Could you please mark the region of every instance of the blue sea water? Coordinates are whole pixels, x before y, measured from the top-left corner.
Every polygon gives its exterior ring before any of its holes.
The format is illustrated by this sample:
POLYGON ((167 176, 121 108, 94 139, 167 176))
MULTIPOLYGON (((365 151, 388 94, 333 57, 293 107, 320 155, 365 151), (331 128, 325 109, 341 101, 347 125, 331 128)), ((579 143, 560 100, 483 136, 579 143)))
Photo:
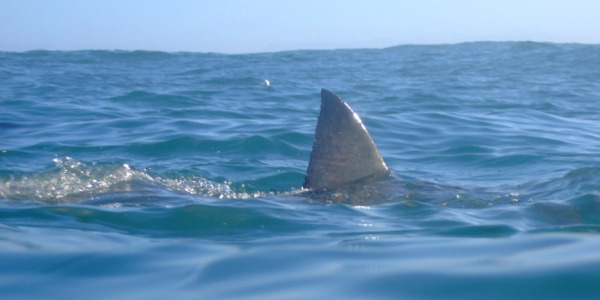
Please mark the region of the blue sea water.
POLYGON ((522 42, 483 42, 451 45, 403 46, 381 49, 302 51, 239 55, 129 51, 35 51, 19 53, 0 52, 0 294, 3 299, 309 299, 597 299, 600 295, 600 67, 600 46, 522 42), (300 192, 312 145, 320 103, 320 88, 328 88, 346 100, 361 117, 402 190, 376 203, 361 204, 321 202, 300 192))

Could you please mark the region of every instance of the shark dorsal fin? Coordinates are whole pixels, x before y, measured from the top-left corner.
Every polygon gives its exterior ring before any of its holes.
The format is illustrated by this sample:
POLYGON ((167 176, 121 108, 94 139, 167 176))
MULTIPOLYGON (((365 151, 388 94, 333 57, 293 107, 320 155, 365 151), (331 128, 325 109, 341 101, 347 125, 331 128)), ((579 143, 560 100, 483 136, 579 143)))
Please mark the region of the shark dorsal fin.
POLYGON ((340 98, 326 89, 321 90, 321 109, 316 128, 314 143, 305 180, 303 187, 309 189, 321 189, 334 188, 366 178, 388 174, 389 170, 378 151, 376 146, 363 124, 359 116, 340 98))

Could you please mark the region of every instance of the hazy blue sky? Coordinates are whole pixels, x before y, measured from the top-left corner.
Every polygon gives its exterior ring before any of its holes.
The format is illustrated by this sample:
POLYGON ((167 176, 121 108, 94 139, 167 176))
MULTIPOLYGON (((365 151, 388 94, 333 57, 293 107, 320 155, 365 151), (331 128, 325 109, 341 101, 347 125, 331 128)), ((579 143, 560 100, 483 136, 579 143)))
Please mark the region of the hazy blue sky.
POLYGON ((404 44, 424 44, 453 43, 469 41, 493 41, 522 40, 587 43, 600 44, 600 0, 504 0, 500 1, 468 0, 389 0, 353 1, 347 0, 305 1, 179 0, 0 0, 0 51, 21 51, 35 49, 61 50, 94 49, 152 50, 239 53, 303 49, 360 48, 376 48, 404 44))

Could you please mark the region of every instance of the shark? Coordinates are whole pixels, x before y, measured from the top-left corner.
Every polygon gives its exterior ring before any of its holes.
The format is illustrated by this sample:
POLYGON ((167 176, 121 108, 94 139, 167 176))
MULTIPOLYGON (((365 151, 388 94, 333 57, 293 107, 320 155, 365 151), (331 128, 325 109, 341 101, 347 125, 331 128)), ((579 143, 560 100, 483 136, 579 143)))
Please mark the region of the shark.
POLYGON ((403 185, 393 178, 391 171, 386 164, 373 140, 358 114, 347 103, 334 93, 326 89, 322 89, 320 112, 315 130, 315 137, 305 178, 303 185, 304 195, 322 202, 328 202, 358 204, 384 202, 390 201, 390 195, 398 195, 403 194, 397 189, 403 185), (392 192, 390 187, 394 187, 392 192))
POLYGON ((390 171, 380 154, 375 144, 358 114, 354 112, 348 104, 329 90, 321 89, 321 107, 315 131, 315 138, 303 187, 307 189, 328 189, 370 178, 375 179, 386 177, 390 171))
POLYGON ((315 137, 301 194, 319 202, 358 205, 368 205, 410 200, 414 200, 446 206, 465 207, 485 207, 496 203, 515 202, 515 193, 510 194, 473 188, 466 188, 408 178, 399 177, 389 169, 359 115, 341 98, 327 89, 322 89, 320 112, 315 130, 315 137))

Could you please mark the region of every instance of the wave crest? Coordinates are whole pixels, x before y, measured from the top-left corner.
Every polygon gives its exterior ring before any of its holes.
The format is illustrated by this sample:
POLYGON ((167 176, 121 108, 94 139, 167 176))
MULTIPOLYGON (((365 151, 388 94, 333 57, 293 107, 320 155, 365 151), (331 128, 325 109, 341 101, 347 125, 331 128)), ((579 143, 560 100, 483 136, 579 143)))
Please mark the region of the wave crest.
POLYGON ((144 195, 144 191, 165 190, 180 194, 219 199, 228 198, 237 198, 242 199, 260 196, 255 193, 247 193, 232 187, 230 182, 219 183, 197 176, 176 176, 170 178, 152 174, 146 170, 138 170, 126 164, 99 165, 95 163, 88 164, 69 157, 53 159, 55 166, 40 173, 20 174, 12 175, 7 178, 0 178, 0 198, 9 201, 33 201, 48 204, 63 204, 76 203, 113 197, 122 193, 138 193, 144 195))

